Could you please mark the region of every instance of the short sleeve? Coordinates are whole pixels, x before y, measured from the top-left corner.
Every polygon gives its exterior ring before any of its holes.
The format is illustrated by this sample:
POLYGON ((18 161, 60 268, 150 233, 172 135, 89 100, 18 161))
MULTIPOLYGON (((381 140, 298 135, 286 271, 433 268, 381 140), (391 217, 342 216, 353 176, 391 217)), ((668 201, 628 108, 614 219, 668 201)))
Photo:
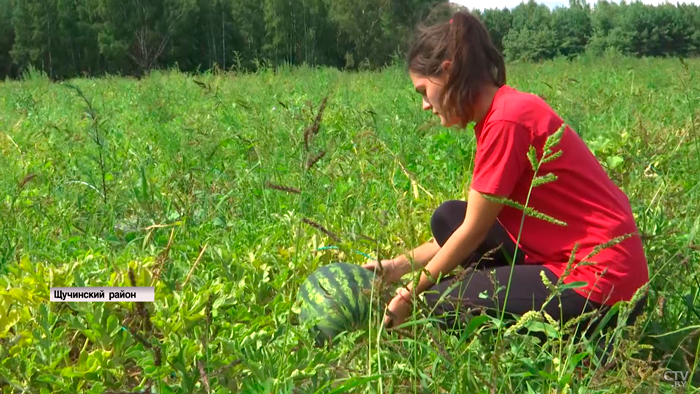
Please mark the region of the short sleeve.
POLYGON ((508 121, 497 121, 484 127, 478 137, 474 171, 471 185, 471 189, 486 194, 491 194, 506 198, 510 196, 519 180, 530 165, 527 153, 531 144, 531 133, 527 127, 508 121))

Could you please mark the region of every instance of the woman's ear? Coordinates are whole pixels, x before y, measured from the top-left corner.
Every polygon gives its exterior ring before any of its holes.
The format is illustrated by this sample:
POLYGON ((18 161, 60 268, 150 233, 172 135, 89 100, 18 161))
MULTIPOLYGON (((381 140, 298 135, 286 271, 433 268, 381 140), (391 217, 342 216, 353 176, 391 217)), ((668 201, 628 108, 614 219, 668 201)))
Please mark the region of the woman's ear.
POLYGON ((445 72, 449 72, 449 70, 451 66, 451 60, 444 60, 441 65, 442 70, 445 72))

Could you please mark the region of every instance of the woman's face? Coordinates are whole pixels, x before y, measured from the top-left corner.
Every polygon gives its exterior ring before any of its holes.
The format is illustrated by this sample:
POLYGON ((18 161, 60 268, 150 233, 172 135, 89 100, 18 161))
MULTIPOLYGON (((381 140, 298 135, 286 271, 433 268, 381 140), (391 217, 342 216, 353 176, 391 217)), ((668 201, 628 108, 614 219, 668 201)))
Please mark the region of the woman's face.
POLYGON ((422 96, 423 104, 423 110, 431 110, 434 114, 439 116, 443 126, 448 127, 459 123, 457 119, 450 119, 448 113, 441 107, 440 98, 441 98, 444 85, 444 79, 439 77, 427 77, 413 72, 409 72, 411 79, 416 90, 422 96))

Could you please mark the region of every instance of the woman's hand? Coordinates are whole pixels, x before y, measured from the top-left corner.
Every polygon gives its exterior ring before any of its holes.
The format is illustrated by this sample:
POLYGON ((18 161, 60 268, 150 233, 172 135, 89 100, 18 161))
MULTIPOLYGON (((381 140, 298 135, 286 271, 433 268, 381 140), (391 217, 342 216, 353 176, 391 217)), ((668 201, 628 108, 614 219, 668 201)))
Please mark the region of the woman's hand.
POLYGON ((403 276, 411 272, 412 270, 424 268, 429 261, 439 252, 441 246, 432 239, 431 240, 414 249, 406 255, 402 255, 389 260, 382 260, 380 265, 377 261, 373 260, 363 264, 363 267, 372 271, 378 271, 382 267, 385 280, 391 283, 398 281, 403 276), (406 256, 411 256, 411 260, 406 256))
POLYGON ((386 328, 390 328, 398 326, 404 323, 411 314, 412 309, 411 292, 405 288, 402 287, 397 290, 397 295, 392 299, 388 305, 387 315, 385 316, 384 325, 386 328))
MULTIPOLYGON (((396 259, 392 259, 390 260, 382 260, 381 265, 382 270, 383 268, 383 277, 387 282, 392 283, 397 281, 410 270, 410 267, 404 267, 404 265, 396 262, 396 259)), ((380 264, 376 261, 371 261, 367 263, 362 265, 362 267, 378 273, 379 275, 380 271, 380 264)))

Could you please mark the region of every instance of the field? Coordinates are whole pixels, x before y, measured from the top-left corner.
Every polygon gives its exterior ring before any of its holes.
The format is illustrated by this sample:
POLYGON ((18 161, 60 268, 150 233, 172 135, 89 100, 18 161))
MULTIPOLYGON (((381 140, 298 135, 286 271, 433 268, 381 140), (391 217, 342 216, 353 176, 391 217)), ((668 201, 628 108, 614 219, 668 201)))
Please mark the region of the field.
POLYGON ((437 329, 417 310, 413 325, 399 333, 380 330, 379 324, 346 336, 328 348, 319 348, 296 322, 296 292, 303 279, 319 266, 332 261, 365 262, 368 256, 389 259, 430 239, 429 215, 443 200, 467 197, 475 143, 471 130, 444 129, 432 115, 420 110, 420 100, 403 68, 396 65, 380 72, 344 73, 331 69, 283 69, 247 75, 214 73, 195 77, 165 70, 139 80, 119 77, 52 83, 39 73, 30 73, 21 81, 0 83, 0 266, 0 393, 56 393, 154 392, 161 393, 560 393, 645 393, 689 390, 700 381, 695 362, 700 351, 697 333, 700 326, 700 239, 700 108, 700 60, 616 58, 610 57, 508 65, 508 84, 543 97, 585 140, 618 185, 629 195, 643 237, 653 277, 646 311, 634 326, 615 332, 614 364, 598 365, 590 346, 553 339, 542 347, 522 336, 504 336, 496 321, 475 319, 465 335, 449 335, 437 329), (156 303, 50 303, 49 286, 155 286, 156 303))

